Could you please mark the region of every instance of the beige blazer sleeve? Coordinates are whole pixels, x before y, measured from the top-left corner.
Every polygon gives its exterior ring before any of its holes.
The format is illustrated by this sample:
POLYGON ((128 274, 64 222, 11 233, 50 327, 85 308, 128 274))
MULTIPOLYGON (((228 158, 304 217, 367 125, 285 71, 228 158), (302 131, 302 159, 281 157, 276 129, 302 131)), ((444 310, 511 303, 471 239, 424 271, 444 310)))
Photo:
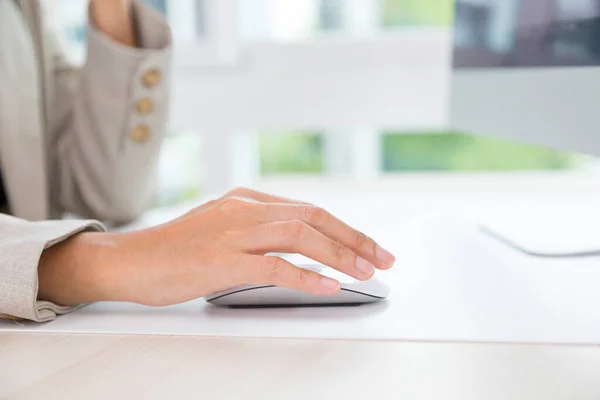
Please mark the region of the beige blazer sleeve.
POLYGON ((88 36, 87 62, 79 69, 69 62, 57 30, 49 30, 44 38, 45 62, 53 64, 52 75, 46 82, 45 92, 51 99, 49 109, 45 110, 49 117, 48 148, 52 208, 61 212, 68 211, 92 220, 70 220, 31 222, 0 214, 0 315, 43 322, 74 309, 38 300, 38 264, 43 250, 82 231, 101 231, 106 228, 99 221, 125 222, 135 218, 148 206, 152 196, 152 181, 159 150, 166 128, 170 65, 171 36, 167 25, 160 15, 140 3, 135 2, 135 14, 141 48, 128 48, 113 41, 92 26, 88 36))
POLYGON ((55 221, 29 222, 3 214, 0 214, 0 313, 5 317, 21 318, 41 322, 51 320, 58 314, 62 314, 74 309, 70 307, 63 307, 47 302, 37 300, 38 280, 37 268, 43 250, 72 236, 83 231, 103 231, 104 227, 96 221, 71 220, 55 221))
POLYGON ((134 2, 135 17, 140 48, 130 48, 115 42, 91 25, 88 35, 87 61, 81 69, 76 68, 69 62, 60 40, 54 36, 53 57, 55 64, 54 110, 49 113, 55 117, 50 122, 51 146, 57 146, 51 150, 53 208, 106 222, 128 222, 138 217, 150 204, 153 198, 153 182, 159 151, 167 126, 169 98, 169 80, 171 65, 171 35, 168 25, 160 14, 140 2, 134 2))

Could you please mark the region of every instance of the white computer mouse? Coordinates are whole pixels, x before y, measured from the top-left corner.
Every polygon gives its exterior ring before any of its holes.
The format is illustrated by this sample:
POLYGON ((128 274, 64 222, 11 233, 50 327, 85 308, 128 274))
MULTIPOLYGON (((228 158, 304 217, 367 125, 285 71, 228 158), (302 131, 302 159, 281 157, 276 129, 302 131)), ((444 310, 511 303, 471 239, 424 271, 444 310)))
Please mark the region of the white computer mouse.
POLYGON ((389 287, 375 277, 367 281, 359 281, 333 269, 318 265, 300 265, 300 267, 318 272, 323 275, 336 279, 341 283, 341 289, 339 293, 333 296, 318 296, 291 289, 284 288, 272 285, 245 285, 218 292, 206 297, 206 301, 214 305, 243 308, 260 307, 274 307, 356 305, 376 302, 386 298, 390 292, 389 287))

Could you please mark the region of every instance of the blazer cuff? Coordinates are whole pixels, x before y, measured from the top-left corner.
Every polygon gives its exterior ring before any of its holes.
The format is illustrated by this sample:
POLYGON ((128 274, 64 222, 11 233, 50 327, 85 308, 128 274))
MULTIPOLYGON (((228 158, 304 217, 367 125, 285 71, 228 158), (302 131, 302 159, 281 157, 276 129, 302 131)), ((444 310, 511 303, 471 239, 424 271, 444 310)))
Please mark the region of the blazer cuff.
POLYGON ((172 62, 172 35, 169 27, 162 15, 149 6, 139 1, 132 1, 132 7, 140 47, 130 47, 117 42, 91 24, 88 38, 86 63, 80 75, 80 89, 77 97, 76 112, 74 116, 76 127, 92 123, 95 130, 112 148, 119 157, 115 161, 115 168, 125 176, 120 180, 128 183, 128 187, 114 189, 134 193, 146 184, 145 179, 140 179, 140 171, 147 171, 149 167, 156 163, 157 156, 164 139, 169 111, 169 97, 172 62), (130 185, 139 181, 140 187, 130 185))
POLYGON ((134 55, 137 53, 141 55, 150 51, 162 51, 170 49, 172 45, 172 35, 170 27, 164 16, 150 6, 139 0, 132 0, 132 16, 137 35, 138 47, 129 47, 115 41, 103 32, 98 29, 94 22, 91 12, 91 3, 88 9, 89 32, 88 35, 88 41, 101 37, 108 45, 122 48, 134 55))
POLYGON ((139 47, 146 49, 153 49, 158 50, 170 48, 172 44, 172 34, 169 25, 163 15, 158 12, 148 5, 139 0, 135 0, 132 5, 133 9, 133 16, 137 31, 139 43, 139 47))
POLYGON ((67 220, 57 221, 30 222, 11 217, 3 216, 2 227, 4 231, 10 230, 0 244, 0 313, 5 318, 9 316, 15 319, 24 319, 39 322, 44 322, 54 319, 57 315, 66 313, 78 307, 64 307, 45 301, 37 301, 38 287, 38 266, 43 251, 48 248, 69 238, 78 233, 86 231, 106 231, 105 227, 98 221, 67 220))
MULTIPOLYGON (((123 101, 133 100, 136 93, 146 86, 152 86, 155 90, 164 87, 163 81, 169 73, 172 49, 172 41, 170 28, 162 16, 148 6, 135 1, 131 4, 134 10, 133 16, 138 34, 139 47, 131 47, 116 41, 95 26, 90 15, 90 22, 87 40, 87 55, 80 82, 84 90, 90 91, 90 95, 105 99, 104 106, 110 109, 114 102, 120 103, 116 107, 123 107, 123 101)), ((127 104, 127 110, 135 111, 135 104, 127 104)), ((164 95, 160 90, 155 94, 164 95)))

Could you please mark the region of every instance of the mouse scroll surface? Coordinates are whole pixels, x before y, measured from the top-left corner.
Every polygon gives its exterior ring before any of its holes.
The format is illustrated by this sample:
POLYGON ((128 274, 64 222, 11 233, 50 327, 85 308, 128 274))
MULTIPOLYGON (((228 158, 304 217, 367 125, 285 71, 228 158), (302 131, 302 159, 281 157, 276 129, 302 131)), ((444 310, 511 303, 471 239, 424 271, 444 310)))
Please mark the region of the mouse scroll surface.
POLYGON ((206 301, 214 305, 234 307, 286 307, 309 306, 332 306, 357 305, 376 302, 386 298, 389 293, 389 288, 384 284, 375 278, 365 282, 357 280, 333 269, 318 265, 302 265, 301 268, 312 270, 339 281, 341 285, 341 291, 335 296, 320 296, 306 293, 296 290, 269 285, 246 285, 219 292, 205 298, 206 301))

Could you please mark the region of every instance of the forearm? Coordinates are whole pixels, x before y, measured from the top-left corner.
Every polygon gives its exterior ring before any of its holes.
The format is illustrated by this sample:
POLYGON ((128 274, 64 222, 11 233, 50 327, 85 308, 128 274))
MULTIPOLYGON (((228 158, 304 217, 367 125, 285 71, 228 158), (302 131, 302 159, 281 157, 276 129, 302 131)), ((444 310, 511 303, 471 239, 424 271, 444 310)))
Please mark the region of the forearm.
POLYGON ((132 11, 131 0, 91 0, 91 8, 93 21, 99 30, 102 31, 114 40, 124 45, 131 47, 138 47, 135 25, 132 11))
POLYGON ((110 301, 112 296, 110 289, 114 267, 118 261, 119 245, 118 235, 109 233, 81 233, 61 243, 46 249, 42 254, 38 271, 38 300, 48 301, 65 306, 72 306, 100 301, 110 301))

